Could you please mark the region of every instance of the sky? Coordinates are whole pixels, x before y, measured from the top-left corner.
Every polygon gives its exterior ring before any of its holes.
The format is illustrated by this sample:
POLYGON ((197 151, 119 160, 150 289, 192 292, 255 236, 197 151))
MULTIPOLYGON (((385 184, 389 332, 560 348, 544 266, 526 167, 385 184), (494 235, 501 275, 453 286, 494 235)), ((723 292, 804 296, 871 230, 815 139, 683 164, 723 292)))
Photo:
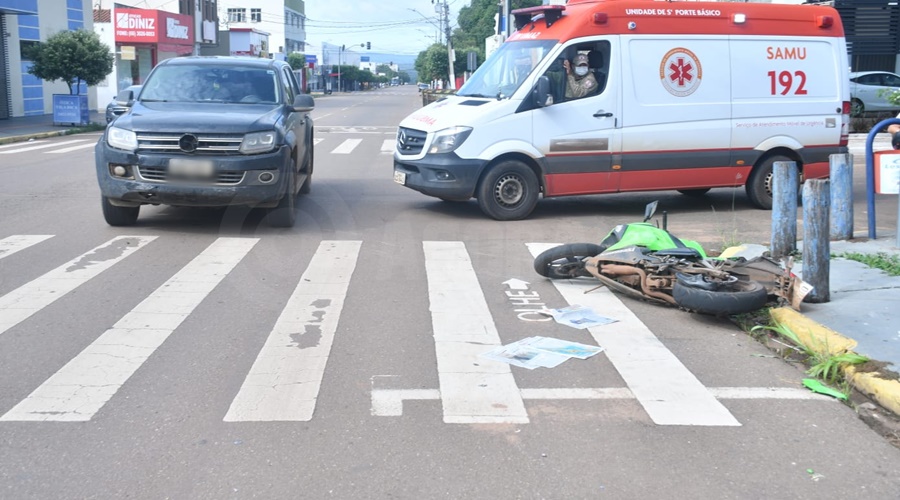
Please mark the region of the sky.
MULTIPOLYGON (((306 30, 306 42, 320 50, 322 42, 350 46, 371 42, 371 52, 416 55, 437 41, 439 19, 431 0, 306 0, 305 5, 307 19, 306 30)), ((469 5, 469 0, 446 0, 450 9, 450 22, 451 30, 457 27, 456 19, 460 7, 469 5)), ((353 49, 365 55, 365 47, 353 49)))

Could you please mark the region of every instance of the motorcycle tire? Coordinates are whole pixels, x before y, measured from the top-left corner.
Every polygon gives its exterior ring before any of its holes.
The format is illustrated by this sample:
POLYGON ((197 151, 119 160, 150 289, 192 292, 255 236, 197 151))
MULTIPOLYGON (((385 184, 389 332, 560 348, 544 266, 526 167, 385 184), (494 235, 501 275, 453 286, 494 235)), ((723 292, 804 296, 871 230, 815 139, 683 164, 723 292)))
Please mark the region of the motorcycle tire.
POLYGON ((534 269, 539 275, 552 279, 569 279, 579 277, 592 277, 590 273, 584 269, 583 259, 594 256, 602 252, 602 248, 598 245, 589 243, 575 243, 562 245, 548 249, 537 256, 534 261, 534 269))
POLYGON ((703 314, 720 315, 740 314, 756 310, 764 307, 767 301, 767 292, 764 286, 757 282, 738 280, 727 290, 711 291, 689 286, 677 280, 673 288, 673 297, 679 307, 703 314))

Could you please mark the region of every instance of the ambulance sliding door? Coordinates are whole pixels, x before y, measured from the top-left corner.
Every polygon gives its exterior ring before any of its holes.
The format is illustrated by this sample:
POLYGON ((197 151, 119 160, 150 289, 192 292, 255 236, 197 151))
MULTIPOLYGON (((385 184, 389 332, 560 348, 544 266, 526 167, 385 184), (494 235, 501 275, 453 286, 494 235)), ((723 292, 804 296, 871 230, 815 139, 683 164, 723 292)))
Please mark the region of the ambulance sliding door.
POLYGON ((622 121, 622 157, 620 175, 620 191, 704 188, 740 184, 730 166, 731 116, 731 97, 730 64, 727 37, 721 36, 628 35, 622 37, 623 106, 622 121))
POLYGON ((528 111, 532 114, 533 143, 545 157, 546 196, 551 196, 616 192, 618 182, 612 169, 613 157, 619 150, 619 126, 622 122, 619 92, 618 36, 581 38, 566 44, 560 55, 544 74, 550 79, 554 103, 548 106, 528 111), (567 80, 563 60, 573 61, 578 53, 588 56, 590 72, 596 82, 596 90, 582 97, 566 97, 567 80))

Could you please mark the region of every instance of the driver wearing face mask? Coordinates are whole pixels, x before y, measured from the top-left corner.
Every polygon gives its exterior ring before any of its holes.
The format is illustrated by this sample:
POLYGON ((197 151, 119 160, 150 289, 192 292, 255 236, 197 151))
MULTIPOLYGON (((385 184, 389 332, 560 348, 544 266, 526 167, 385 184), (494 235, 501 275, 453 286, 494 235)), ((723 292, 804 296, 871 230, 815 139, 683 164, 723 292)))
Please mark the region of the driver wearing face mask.
POLYGON ((593 74, 589 72, 588 62, 588 58, 586 54, 578 54, 574 59, 574 71, 569 61, 565 61, 564 65, 567 75, 567 83, 565 95, 566 98, 579 98, 591 95, 597 91, 598 85, 597 81, 593 74))

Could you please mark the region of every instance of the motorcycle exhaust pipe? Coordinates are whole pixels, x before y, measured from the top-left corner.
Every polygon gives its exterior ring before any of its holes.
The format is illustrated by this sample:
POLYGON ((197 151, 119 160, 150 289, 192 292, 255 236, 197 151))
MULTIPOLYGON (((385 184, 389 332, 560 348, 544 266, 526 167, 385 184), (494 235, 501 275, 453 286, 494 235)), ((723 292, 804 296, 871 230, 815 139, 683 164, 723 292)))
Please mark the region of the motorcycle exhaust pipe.
POLYGON ((678 305, 672 296, 664 293, 651 290, 647 284, 647 277, 646 272, 641 269, 626 265, 610 264, 603 264, 601 268, 601 273, 617 276, 639 275, 640 279, 642 292, 649 296, 663 300, 673 305, 678 305))

